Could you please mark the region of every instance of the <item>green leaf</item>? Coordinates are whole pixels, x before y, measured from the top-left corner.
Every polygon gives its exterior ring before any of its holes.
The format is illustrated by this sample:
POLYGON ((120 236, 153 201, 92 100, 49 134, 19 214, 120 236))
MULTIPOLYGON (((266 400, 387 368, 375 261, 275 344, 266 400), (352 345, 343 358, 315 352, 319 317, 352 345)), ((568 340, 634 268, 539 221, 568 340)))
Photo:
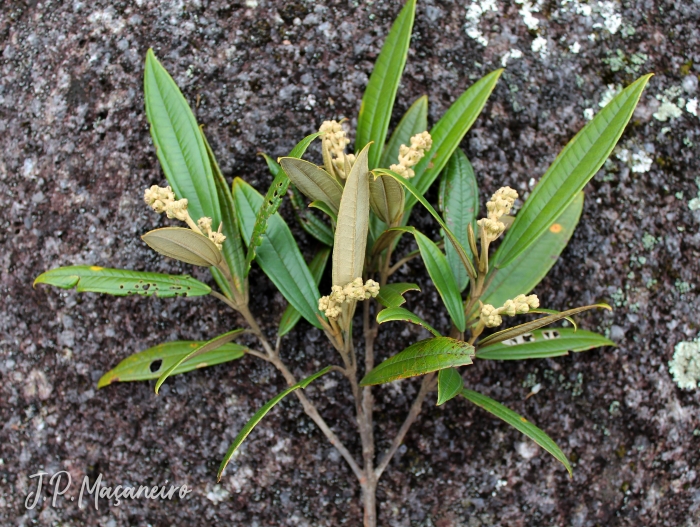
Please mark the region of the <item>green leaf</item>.
MULTIPOLYGON (((412 181, 421 196, 425 193, 443 169, 465 135, 481 112, 496 84, 503 70, 499 69, 487 75, 475 83, 458 98, 430 131, 433 143, 431 150, 427 152, 425 157, 414 167, 415 175, 412 181)), ((406 212, 409 212, 416 202, 416 197, 407 196, 406 203, 406 212)))
POLYGON ((416 284, 410 283, 393 283, 391 284, 387 284, 381 287, 376 299, 380 304, 387 308, 398 307, 407 302, 403 295, 409 291, 420 291, 420 288, 416 284))
POLYGON ((546 326, 560 320, 579 313, 593 309, 598 308, 606 309, 612 311, 612 308, 606 304, 600 303, 576 308, 551 315, 526 323, 494 333, 479 341, 477 346, 480 350, 488 345, 493 344, 517 337, 524 334, 546 326))
MULTIPOLYGON (((328 260, 330 255, 330 248, 323 248, 317 252, 309 265, 309 269, 313 276, 315 282, 318 287, 328 260)), ((292 305, 288 305, 281 318, 278 330, 278 336, 284 336, 292 330, 301 318, 300 314, 292 305)))
POLYGON ((564 465, 572 477, 572 469, 565 455, 552 439, 543 431, 518 414, 492 399, 482 394, 465 388, 462 391, 462 395, 468 400, 509 424, 528 437, 551 454, 564 465))
MULTIPOLYGON (((222 246, 223 256, 231 272, 234 284, 244 298, 247 292, 247 282, 245 278, 245 255, 240 234, 240 229, 235 211, 233 199, 229 188, 203 131, 202 136, 207 152, 212 170, 218 198, 223 225, 222 232, 227 238, 222 246)), ((223 291, 231 294, 227 282, 218 269, 210 268, 217 283, 223 291)))
MULTIPOLYGON (((306 320, 316 327, 322 328, 316 316, 319 312, 317 305, 320 295, 315 282, 288 227, 279 214, 275 213, 269 217, 267 232, 256 252, 256 260, 262 269, 290 304, 294 306, 306 320)), ((251 186, 239 178, 235 178, 233 185, 233 195, 244 241, 250 240, 255 222, 255 211, 260 209, 264 198, 251 186)))
POLYGON ((461 294, 449 265, 445 256, 435 243, 413 227, 402 227, 405 231, 414 234, 424 264, 455 326, 460 332, 464 332, 466 323, 461 294))
POLYGON ((370 178, 369 184, 370 188, 370 203, 372 210, 383 223, 397 225, 403 214, 405 199, 405 193, 402 186, 391 177, 382 176, 370 178))
POLYGON ((281 167, 289 178, 299 190, 308 198, 313 201, 320 201, 326 204, 337 215, 343 193, 343 188, 337 180, 327 172, 314 164, 304 160, 288 157, 279 159, 281 167))
POLYGON ((496 267, 502 268, 508 265, 532 244, 557 219, 604 163, 619 139, 633 114, 639 99, 652 74, 642 77, 626 88, 596 115, 566 146, 555 160, 537 185, 517 216, 492 261, 496 267))
POLYGON ((172 78, 155 57, 153 50, 149 49, 146 55, 144 81, 146 113, 157 155, 169 184, 179 199, 186 198, 188 202, 188 210, 195 222, 202 217, 211 217, 216 227, 221 220, 220 207, 215 182, 204 141, 196 120, 187 102, 172 78))
POLYGON ((304 199, 298 190, 292 184, 291 188, 291 201, 295 214, 296 219, 304 230, 314 238, 332 248, 334 241, 334 233, 330 226, 308 209, 304 199))
POLYGON ((474 354, 474 348, 465 342, 447 337, 436 337, 417 342, 396 355, 384 361, 367 374, 360 382, 361 386, 373 385, 387 383, 396 380, 421 375, 446 368, 472 364, 472 358, 474 354))
MULTIPOLYGON (((130 356, 121 361, 117 366, 103 375, 98 382, 98 390, 115 382, 124 382, 150 380, 159 378, 161 373, 180 361, 184 357, 203 345, 205 341, 175 341, 157 345, 130 356)), ((244 356, 247 347, 241 345, 229 343, 199 356, 199 360, 181 363, 170 375, 182 374, 197 369, 239 359, 244 356)))
MULTIPOLYGON (((444 170, 441 182, 439 196, 439 207, 443 214, 444 221, 464 248, 470 258, 471 252, 468 241, 467 228, 470 223, 476 229, 475 220, 478 214, 479 202, 479 196, 477 184, 473 169, 462 149, 457 148, 454 152, 444 170)), ((447 259, 454 275, 460 292, 466 290, 469 278, 458 254, 451 244, 446 243, 445 251, 447 259)))
POLYGON ((97 266, 70 266, 54 269, 46 272, 37 277, 34 282, 34 286, 42 283, 65 289, 76 287, 77 292, 88 292, 103 293, 118 296, 124 296, 135 294, 146 296, 157 296, 163 298, 181 296, 201 296, 208 295, 211 291, 209 286, 189 276, 184 275, 180 276, 118 269, 105 268, 97 266))
POLYGON ((303 139, 293 148, 288 157, 298 159, 302 157, 311 143, 322 134, 320 132, 316 132, 307 136, 303 139))
POLYGON ((557 328, 546 330, 538 330, 521 335, 514 339, 507 340, 481 348, 477 351, 476 358, 495 360, 517 360, 543 358, 567 355, 569 351, 578 352, 604 346, 616 346, 613 342, 598 334, 583 330, 576 331, 572 328, 557 328))
POLYGON ((217 482, 221 480, 222 475, 233 454, 255 427, 269 411, 285 397, 294 391, 300 388, 305 389, 310 383, 331 371, 331 365, 300 381, 296 384, 288 388, 273 398, 257 411, 241 430, 228 450, 219 468, 217 476, 217 482))
POLYGON ((160 388, 165 381, 170 376, 183 364, 195 358, 215 350, 228 343, 246 331, 242 329, 236 329, 211 339, 182 357, 168 368, 163 371, 157 381, 155 387, 155 393, 158 394, 160 388))
POLYGON ((476 278, 476 272, 470 259, 469 255, 457 238, 447 226, 440 216, 415 187, 409 181, 398 174, 390 170, 381 169, 377 169, 372 173, 377 173, 389 175, 402 184, 428 211, 438 223, 453 246, 462 263, 470 277, 476 278))
POLYGON ((461 376, 456 368, 447 368, 439 371, 438 378, 438 395, 437 406, 439 406, 459 395, 463 387, 463 381, 461 376))
POLYGON ((363 96, 359 114, 356 132, 355 150, 359 151, 372 141, 376 146, 369 156, 368 165, 372 169, 377 166, 383 150, 396 95, 401 77, 406 61, 413 25, 415 13, 415 0, 408 0, 393 24, 376 62, 363 96))
POLYGON ((369 172, 367 166, 368 151, 372 145, 368 143, 358 155, 347 179, 340 204, 334 240, 332 279, 333 285, 345 286, 356 278, 363 276, 369 217, 369 172))
POLYGON ((500 269, 492 267, 482 299, 483 303, 500 307, 507 300, 513 297, 515 292, 519 294, 527 294, 535 288, 556 262, 559 256, 568 243, 579 220, 583 206, 584 195, 581 191, 573 201, 547 230, 527 249, 508 265, 500 269))
POLYGON ((221 252, 209 238, 188 228, 174 227, 167 227, 150 231, 141 237, 146 244, 158 253, 177 260, 194 265, 208 267, 218 267, 224 260, 221 252))
POLYGON ((280 172, 275 177, 267 192, 265 197, 257 212, 253 229, 248 246, 245 264, 245 276, 247 277, 256 254, 257 247, 261 245, 263 241, 263 237, 268 227, 268 222, 271 216, 276 213, 288 188, 290 181, 284 173, 280 172))
POLYGON ((427 120, 428 110, 428 95, 423 95, 416 100, 409 108, 403 116, 390 138, 383 151, 379 167, 387 168, 392 164, 398 163, 398 158, 401 144, 409 146, 411 137, 422 132, 427 130, 428 126, 427 120))
POLYGON ((422 319, 407 309, 400 307, 391 307, 380 311, 377 315, 377 322, 380 324, 391 321, 407 321, 422 326, 437 337, 441 336, 439 332, 422 319))
POLYGON ((309 208, 315 208, 322 211, 328 215, 331 220, 335 223, 337 223, 337 214, 325 203, 321 201, 314 201, 309 204, 309 208))

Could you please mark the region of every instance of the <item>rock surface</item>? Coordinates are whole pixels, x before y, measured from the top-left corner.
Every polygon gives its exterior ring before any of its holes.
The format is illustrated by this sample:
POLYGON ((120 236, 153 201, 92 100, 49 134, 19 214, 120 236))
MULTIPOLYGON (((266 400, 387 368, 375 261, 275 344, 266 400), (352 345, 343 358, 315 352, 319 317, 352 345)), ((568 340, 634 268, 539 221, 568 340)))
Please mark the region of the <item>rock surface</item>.
MULTIPOLYGON (((271 180, 257 151, 281 156, 325 118, 354 117, 376 55, 400 6, 399 2, 314 2, 303 0, 221 0, 48 2, 6 1, 0 14, 0 204, 2 208, 0 350, 0 525, 358 525, 361 521, 359 487, 351 472, 291 397, 267 417, 245 443, 219 486, 214 483, 219 461, 238 430, 259 405, 285 387, 277 372, 252 358, 170 379, 158 398, 149 382, 95 389, 98 376, 127 355, 166 340, 208 338, 242 323, 213 299, 108 298, 30 285, 41 271, 61 265, 92 263, 130 269, 192 273, 191 268, 157 257, 138 239, 146 230, 168 223, 145 208, 140 197, 145 186, 162 182, 143 111, 142 72, 146 50, 151 45, 192 103, 206 128, 227 178, 239 175, 263 191, 271 180), (104 486, 186 484, 194 491, 182 500, 128 500, 117 506, 105 499, 81 509, 67 498, 26 510, 25 497, 35 486, 32 473, 69 471, 75 496, 84 476, 103 475, 104 486)), ((584 328, 606 332, 620 347, 521 363, 479 363, 468 372, 471 385, 526 416, 549 433, 575 463, 573 480, 554 459, 513 430, 461 399, 436 409, 431 398, 379 485, 379 524, 393 526, 535 526, 700 525, 700 392, 678 390, 666 368, 676 343, 698 336, 700 252, 699 147, 700 7, 696 1, 497 1, 459 2, 420 0, 410 55, 395 114, 396 120, 416 97, 429 93, 431 123, 477 78, 506 64, 506 70, 487 107, 463 143, 479 178, 482 202, 503 183, 526 194, 558 152, 616 88, 647 72, 655 73, 615 154, 588 186, 583 217, 569 247, 537 291, 545 306, 557 309, 603 300, 616 310, 579 317, 584 328), (525 399, 537 382, 543 389, 525 399)), ((416 380, 376 389, 378 450, 383 450, 399 426, 417 388, 416 380)), ((340 381, 312 386, 308 392, 353 452, 358 452, 346 384, 340 381)), ((283 353, 300 376, 335 358, 319 332, 302 323, 284 342, 283 353)), ((420 283, 424 292, 411 297, 409 305, 442 330, 448 323, 421 263, 414 260, 399 277, 420 283)), ((252 271, 253 307, 271 333, 286 304, 260 271, 252 271)), ((381 359, 417 339, 418 331, 395 324, 382 329, 378 343, 381 359)), ((417 224, 437 238, 435 223, 417 210, 417 224)), ((315 244, 297 229, 309 255, 315 244)), ((282 213, 293 222, 287 203, 282 213)))

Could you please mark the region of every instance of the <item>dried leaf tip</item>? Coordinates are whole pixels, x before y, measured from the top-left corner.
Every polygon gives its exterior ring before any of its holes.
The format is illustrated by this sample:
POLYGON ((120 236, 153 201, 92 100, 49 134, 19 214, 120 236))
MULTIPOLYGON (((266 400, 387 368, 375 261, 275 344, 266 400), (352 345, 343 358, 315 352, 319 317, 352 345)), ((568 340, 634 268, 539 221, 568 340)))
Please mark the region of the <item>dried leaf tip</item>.
POLYGON ((323 311, 327 318, 332 319, 337 319, 342 312, 341 305, 346 302, 366 300, 377 296, 379 292, 379 285, 376 281, 369 279, 363 284, 362 278, 358 277, 351 282, 344 286, 333 286, 331 294, 320 298, 318 306, 320 311, 323 311))
POLYGON ((345 154, 345 149, 350 141, 346 136, 346 133, 339 122, 332 120, 323 122, 319 130, 322 136, 324 154, 328 154, 329 159, 325 160, 327 164, 331 163, 331 167, 325 167, 330 171, 334 172, 343 179, 345 179, 351 168, 355 160, 355 155, 351 154, 345 154))
POLYGON ((425 131, 411 137, 411 143, 410 147, 403 144, 401 145, 398 159, 399 164, 392 164, 389 168, 403 177, 409 179, 414 177, 415 173, 412 168, 422 159, 427 151, 431 149, 432 145, 432 138, 429 132, 425 131))
POLYGON ((526 296, 521 294, 512 299, 507 300, 501 308, 496 308, 490 304, 486 304, 481 307, 480 320, 485 327, 496 327, 502 324, 502 319, 501 315, 512 316, 528 313, 532 309, 538 308, 540 304, 538 297, 535 294, 526 296))

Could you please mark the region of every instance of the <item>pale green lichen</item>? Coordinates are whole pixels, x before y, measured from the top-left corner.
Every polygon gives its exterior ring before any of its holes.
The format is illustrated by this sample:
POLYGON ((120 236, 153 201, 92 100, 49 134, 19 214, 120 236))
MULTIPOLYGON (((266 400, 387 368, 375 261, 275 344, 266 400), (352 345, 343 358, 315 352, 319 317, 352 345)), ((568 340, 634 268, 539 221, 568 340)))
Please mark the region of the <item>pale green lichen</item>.
POLYGON ((692 341, 684 341, 676 344, 673 358, 669 363, 669 371, 679 388, 689 390, 696 389, 700 383, 700 337, 692 341))

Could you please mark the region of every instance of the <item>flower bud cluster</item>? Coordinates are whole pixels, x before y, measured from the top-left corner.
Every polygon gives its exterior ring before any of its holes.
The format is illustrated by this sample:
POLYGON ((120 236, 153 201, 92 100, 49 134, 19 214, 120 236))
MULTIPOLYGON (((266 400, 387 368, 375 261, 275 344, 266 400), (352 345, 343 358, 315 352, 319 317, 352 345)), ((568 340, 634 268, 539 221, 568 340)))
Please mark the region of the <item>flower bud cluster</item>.
POLYGON ((489 304, 482 305, 480 316, 481 322, 487 327, 496 327, 502 324, 502 319, 501 315, 510 316, 527 313, 532 309, 538 308, 540 304, 537 295, 530 295, 526 296, 521 294, 512 299, 507 300, 502 307, 496 308, 489 304))
POLYGON ((220 223, 218 231, 212 231, 212 219, 208 217, 204 217, 199 219, 197 223, 202 233, 206 236, 216 245, 219 250, 222 250, 222 245, 226 238, 226 236, 221 233, 222 223, 220 223))
POLYGON ((339 175, 344 178, 351 168, 355 160, 354 154, 345 154, 345 149, 350 142, 340 123, 334 120, 323 122, 319 130, 322 134, 323 148, 329 152, 332 158, 332 162, 339 175))
POLYGON ((476 223, 481 227, 487 241, 490 242, 498 238, 505 230, 505 224, 499 220, 504 215, 508 215, 518 195, 516 191, 509 187, 503 187, 494 193, 487 205, 487 218, 480 219, 476 223))
POLYGON ((168 218, 175 219, 186 222, 191 229, 206 236, 221 250, 222 245, 226 238, 221 232, 222 225, 220 223, 218 231, 212 231, 212 219, 207 217, 200 218, 196 225, 188 213, 188 199, 175 200, 175 195, 170 186, 164 187, 154 185, 144 191, 144 201, 159 214, 165 212, 168 218))
POLYGON ((416 175, 412 168, 422 159, 427 151, 431 149, 432 145, 432 139, 429 132, 425 131, 411 137, 411 147, 401 144, 398 160, 400 164, 392 164, 389 168, 403 177, 407 179, 413 178, 416 175))
POLYGON ((368 299, 372 297, 376 297, 379 292, 379 284, 373 280, 369 279, 363 284, 362 278, 358 277, 343 287, 344 286, 333 285, 331 294, 320 298, 318 303, 319 310, 323 311, 328 319, 337 319, 342 312, 341 305, 353 301, 359 301, 368 299))

